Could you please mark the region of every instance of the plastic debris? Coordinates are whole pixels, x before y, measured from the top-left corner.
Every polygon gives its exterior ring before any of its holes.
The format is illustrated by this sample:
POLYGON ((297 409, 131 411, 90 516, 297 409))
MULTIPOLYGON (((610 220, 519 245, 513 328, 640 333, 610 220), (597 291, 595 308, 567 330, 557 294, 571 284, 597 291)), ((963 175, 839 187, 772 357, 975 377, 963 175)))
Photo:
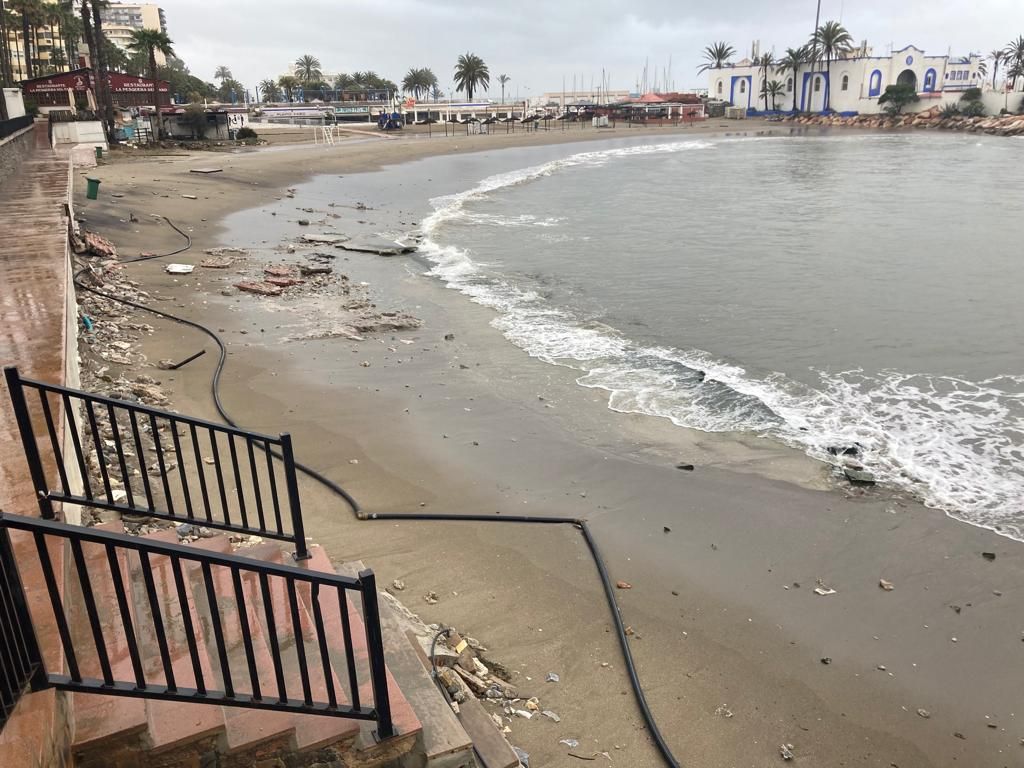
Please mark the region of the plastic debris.
POLYGON ((532 719, 533 713, 527 710, 513 710, 514 714, 525 719, 532 719))
POLYGON ((828 586, 819 578, 817 582, 817 587, 813 590, 815 594, 822 596, 827 596, 832 595, 838 592, 834 589, 833 589, 828 586))
POLYGON ((554 712, 550 710, 544 710, 541 714, 546 717, 557 723, 561 721, 561 717, 554 712))
POLYGON ((734 713, 725 705, 723 704, 716 709, 715 714, 728 719, 734 717, 734 713))
POLYGON ((892 591, 894 588, 894 584, 883 578, 879 580, 879 587, 885 591, 892 591))
POLYGON ((529 754, 520 748, 513 746, 513 749, 520 762, 521 768, 529 768, 530 764, 529 760, 530 760, 529 754))
POLYGON ((930 718, 931 714, 929 711, 922 708, 917 709, 917 714, 921 717, 926 719, 930 718))
POLYGON ((793 751, 793 744, 784 744, 780 746, 780 752, 782 759, 788 761, 794 759, 795 755, 793 751))
POLYGON ((571 738, 567 738, 559 740, 559 744, 563 744, 567 746, 571 749, 573 749, 579 746, 578 740, 571 738))
POLYGON ((560 682, 560 678, 557 673, 549 672, 546 678, 546 682, 552 682, 556 683, 560 682))
POLYGON ((401 591, 405 589, 405 583, 402 581, 397 579, 392 582, 392 588, 397 591, 401 591))
POLYGON ((170 274, 190 274, 194 269, 194 265, 176 263, 172 263, 165 266, 165 271, 170 274))
POLYGON ((982 555, 986 560, 993 561, 996 559, 996 554, 993 552, 982 552, 982 555))

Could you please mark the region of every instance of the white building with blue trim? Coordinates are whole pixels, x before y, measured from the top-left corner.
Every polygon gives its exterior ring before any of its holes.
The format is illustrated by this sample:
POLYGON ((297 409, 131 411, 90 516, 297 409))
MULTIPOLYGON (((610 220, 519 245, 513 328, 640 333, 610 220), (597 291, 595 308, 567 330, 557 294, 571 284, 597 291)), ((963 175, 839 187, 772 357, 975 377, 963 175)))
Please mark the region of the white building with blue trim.
MULTIPOLYGON (((795 107, 800 111, 821 112, 827 107, 836 112, 846 114, 882 112, 877 102, 888 85, 909 84, 916 88, 921 101, 912 108, 924 111, 942 102, 959 98, 962 92, 972 87, 983 88, 986 81, 979 68, 983 58, 975 53, 963 58, 927 55, 913 44, 886 56, 873 56, 865 44, 843 58, 833 60, 828 74, 824 61, 802 68, 794 80, 793 72, 769 68, 766 80, 778 80, 784 87, 782 95, 776 98, 778 111, 789 111, 795 107)), ((762 93, 765 72, 748 58, 739 62, 708 70, 710 98, 728 101, 753 113, 764 111, 765 105, 762 93)), ((772 109, 771 96, 767 108, 772 109)))

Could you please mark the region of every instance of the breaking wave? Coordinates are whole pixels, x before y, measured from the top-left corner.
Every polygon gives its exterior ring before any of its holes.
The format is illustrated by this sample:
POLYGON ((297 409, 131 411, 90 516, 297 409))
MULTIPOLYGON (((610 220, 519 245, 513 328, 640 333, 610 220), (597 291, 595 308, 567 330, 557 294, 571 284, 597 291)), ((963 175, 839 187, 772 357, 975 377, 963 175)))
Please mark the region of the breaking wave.
POLYGON ((564 219, 490 216, 465 210, 467 203, 486 199, 492 192, 545 177, 570 168, 602 165, 623 157, 713 149, 710 142, 686 141, 580 153, 556 161, 489 177, 467 191, 430 200, 435 211, 422 222, 424 238, 420 251, 433 265, 429 273, 470 298, 499 312, 493 323, 507 338, 536 359, 578 370, 578 384, 607 391, 611 410, 665 417, 677 425, 709 432, 747 432, 774 438, 835 466, 830 447, 859 444, 861 461, 879 481, 910 493, 964 521, 1024 541, 1024 376, 1004 376, 982 381, 891 371, 870 374, 857 370, 839 372, 817 371, 817 387, 798 382, 780 373, 758 376, 705 352, 654 346, 635 342, 617 330, 575 314, 572 309, 553 304, 522 283, 503 276, 455 244, 442 244, 433 239, 443 225, 459 220, 487 226, 557 226, 564 219))

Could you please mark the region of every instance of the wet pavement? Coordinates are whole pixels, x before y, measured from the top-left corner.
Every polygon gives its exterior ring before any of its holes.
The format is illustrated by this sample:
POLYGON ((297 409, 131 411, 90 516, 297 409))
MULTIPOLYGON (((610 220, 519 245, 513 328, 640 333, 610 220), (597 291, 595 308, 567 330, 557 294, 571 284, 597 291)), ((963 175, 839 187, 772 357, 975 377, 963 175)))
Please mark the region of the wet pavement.
MULTIPOLYGON (((67 153, 50 149, 45 122, 35 124, 35 149, 24 161, 17 174, 0 185, 0 219, 5 247, 0 255, 0 366, 17 365, 22 376, 54 383, 64 383, 65 335, 66 254, 68 221, 65 206, 68 194, 69 174, 67 153)), ((5 383, 0 386, 0 510, 36 516, 38 510, 5 383)))

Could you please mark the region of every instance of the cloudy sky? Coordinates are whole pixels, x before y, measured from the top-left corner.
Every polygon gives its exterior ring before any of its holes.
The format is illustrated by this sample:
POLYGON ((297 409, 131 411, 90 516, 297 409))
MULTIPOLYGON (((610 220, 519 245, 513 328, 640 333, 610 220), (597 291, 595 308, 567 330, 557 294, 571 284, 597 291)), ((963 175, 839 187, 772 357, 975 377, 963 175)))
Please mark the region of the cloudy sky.
MULTIPOLYGON (((178 52, 196 75, 211 81, 215 66, 225 64, 250 90, 263 78, 280 76, 297 56, 308 53, 319 57, 326 73, 369 69, 398 82, 410 67, 430 67, 448 92, 454 60, 468 50, 484 58, 492 75, 492 96, 499 72, 511 76, 510 93, 521 98, 561 89, 563 75, 571 89, 574 74, 585 89, 600 83, 602 67, 610 74, 612 89, 635 88, 647 59, 661 81, 671 59, 671 77, 677 90, 707 86, 706 79, 696 74, 702 48, 715 40, 727 40, 740 52, 749 52, 751 40, 761 39, 763 51, 804 43, 813 27, 816 0, 291 0, 281 3, 257 0, 157 0, 166 11, 169 31, 178 52)), ((1017 0, 822 0, 822 19, 840 19, 858 42, 866 38, 878 56, 912 43, 933 54, 987 52, 1024 33, 1024 2, 1017 0)))

